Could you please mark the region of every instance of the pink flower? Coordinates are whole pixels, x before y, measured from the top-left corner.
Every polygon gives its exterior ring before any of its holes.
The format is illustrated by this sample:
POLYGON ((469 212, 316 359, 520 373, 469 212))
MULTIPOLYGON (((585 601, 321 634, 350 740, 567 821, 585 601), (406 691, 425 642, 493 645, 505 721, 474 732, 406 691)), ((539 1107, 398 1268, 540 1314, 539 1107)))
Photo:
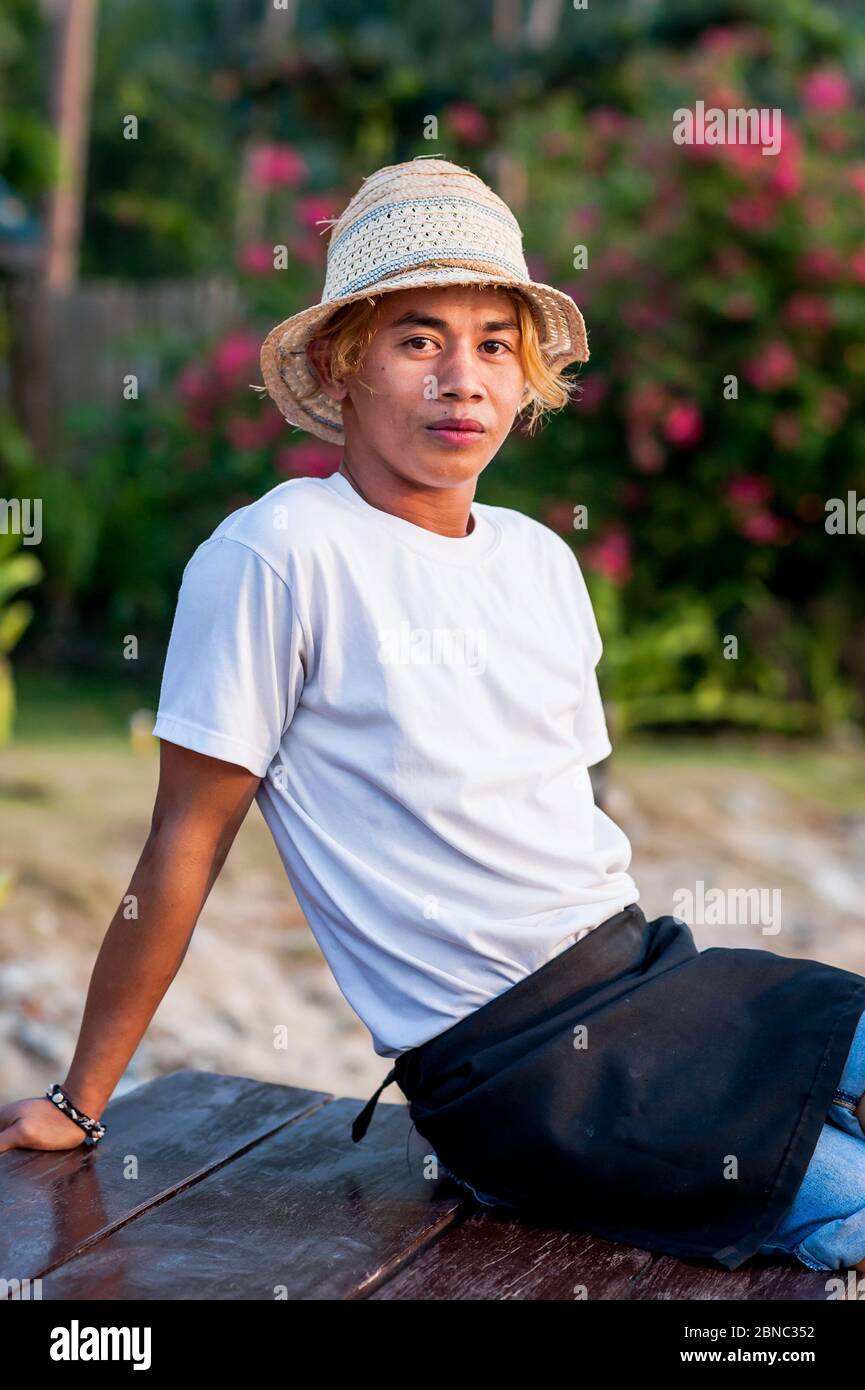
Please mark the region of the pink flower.
POLYGON ((205 368, 196 363, 191 363, 184 367, 177 378, 176 389, 179 398, 186 406, 211 400, 213 392, 213 383, 210 375, 205 368))
POLYGON ((702 416, 696 404, 690 401, 681 401, 674 405, 663 420, 663 433, 670 443, 681 448, 694 447, 702 435, 702 416))
POLYGON ((563 535, 571 532, 574 528, 574 515, 573 506, 565 500, 559 500, 548 505, 545 511, 545 521, 550 528, 563 535))
POLYGON ((603 139, 614 139, 623 135, 629 128, 629 119, 625 114, 611 107, 597 107, 588 114, 587 121, 593 136, 603 139))
POLYGON ((286 421, 276 408, 264 408, 260 415, 252 418, 238 415, 231 417, 226 426, 226 436, 235 448, 249 450, 265 447, 272 443, 283 434, 286 421))
POLYGON ((796 378, 797 372, 796 357, 786 343, 775 339, 764 345, 761 351, 745 363, 744 370, 747 379, 761 392, 771 392, 791 383, 796 378))
POLYGON ((733 199, 728 208, 728 218, 735 225, 747 231, 766 231, 774 225, 777 215, 777 205, 767 194, 755 193, 733 199))
POLYGON ((865 281, 865 245, 853 253, 850 260, 850 267, 854 280, 861 283, 865 281))
POLYGON ((700 47, 705 49, 714 54, 720 55, 736 50, 736 35, 734 30, 720 25, 712 25, 704 30, 699 36, 698 42, 700 47))
POLYGON ((717 58, 749 51, 752 46, 751 40, 747 30, 743 28, 738 29, 719 25, 714 25, 703 30, 698 39, 699 46, 717 58))
POLYGON ((260 442, 260 430, 258 421, 247 417, 239 416, 233 416, 228 421, 226 427, 226 436, 233 447, 242 450, 249 450, 257 448, 260 442))
POLYGON ((326 257, 325 241, 316 234, 307 232, 303 237, 289 237, 289 246, 292 256, 298 261, 306 265, 315 265, 321 263, 326 257))
POLYGON ((668 403, 667 393, 661 383, 652 380, 648 380, 638 384, 632 391, 627 402, 627 411, 630 419, 636 424, 649 424, 653 422, 668 403))
POLYGON ((783 141, 778 155, 774 157, 764 157, 767 163, 784 164, 790 161, 799 160, 803 157, 805 150, 805 141, 799 127, 788 113, 784 113, 783 128, 783 141))
POLYGON ((798 258, 798 269, 803 279, 808 279, 829 281, 842 278, 845 270, 844 259, 836 249, 828 246, 813 247, 798 258))
POLYGON ((258 337, 247 330, 238 330, 228 335, 216 348, 213 353, 213 365, 223 385, 231 386, 236 384, 259 365, 260 357, 260 341, 258 337))
POLYGON ((280 451, 276 459, 276 466, 278 471, 296 476, 327 477, 337 471, 341 456, 341 451, 337 446, 315 441, 305 441, 280 451))
POLYGON ((307 174, 307 166, 301 154, 292 145, 274 142, 256 146, 252 151, 250 157, 250 168, 253 181, 259 188, 296 187, 307 174))
POLYGON ((627 436, 629 454, 634 467, 641 472, 651 474, 662 471, 666 463, 666 457, 660 444, 650 432, 638 427, 629 430, 627 436))
POLYGON ((259 445, 263 447, 273 443, 283 435, 286 425, 285 419, 275 406, 263 407, 260 415, 257 420, 259 445))
MULTIPOLYGON (((780 148, 774 156, 768 156, 763 153, 762 131, 759 126, 753 132, 755 139, 748 138, 752 133, 750 126, 744 138, 715 146, 708 146, 715 158, 744 179, 768 180, 781 169, 793 168, 801 158, 803 145, 801 137, 785 112, 782 126, 776 132, 774 122, 768 125, 767 135, 777 134, 780 138, 780 148)), ((738 91, 728 90, 715 93, 706 102, 706 108, 734 109, 748 107, 748 99, 738 91)))
POLYGON ((582 308, 587 308, 591 302, 593 295, 593 286, 587 281, 583 281, 579 283, 570 282, 566 283, 558 282, 560 287, 582 308))
POLYGON ((295 205, 295 214, 301 226, 321 236, 326 233, 326 227, 318 224, 329 222, 338 217, 338 210, 333 199, 320 195, 312 195, 298 198, 295 205))
POLYGON ((639 257, 632 251, 622 246, 613 244, 601 250, 600 254, 595 259, 595 273, 615 278, 626 276, 635 272, 639 265, 639 257))
POLYGON ((850 104, 851 90, 847 78, 838 66, 825 65, 812 71, 802 84, 801 93, 803 101, 813 111, 836 111, 844 109, 850 104))
POLYGON ((274 254, 272 245, 265 242, 253 242, 247 244, 240 249, 237 259, 239 267, 243 272, 253 274, 266 274, 274 270, 274 254))
POLYGON ((589 235, 598 229, 601 219, 601 210, 597 204, 585 204, 573 210, 571 218, 571 225, 574 232, 583 235, 589 235))
POLYGON ((803 292, 794 295, 788 300, 782 312, 782 320, 789 328, 811 330, 819 332, 826 331, 832 324, 832 315, 830 307, 825 298, 819 295, 803 292))
POLYGON ((737 524, 737 529, 750 540, 761 543, 771 543, 779 541, 785 531, 782 519, 765 510, 757 510, 746 514, 740 518, 737 524))
POLYGON ((847 179, 851 187, 865 198, 865 163, 859 163, 850 166, 846 172, 847 179))
POLYGON ((752 507, 761 505, 769 500, 772 494, 772 486, 768 480, 760 475, 748 474, 742 474, 729 479, 724 489, 727 500, 734 506, 752 507))
POLYGON ((826 387, 821 392, 818 404, 818 420, 827 433, 834 433, 847 415, 850 405, 850 399, 846 393, 835 387, 826 387))
POLYGON ((625 306, 622 310, 622 317, 627 327, 638 333, 652 333, 664 327, 669 321, 671 316, 669 308, 660 303, 643 300, 639 300, 625 306))
POLYGON ((444 113, 446 121, 456 138, 464 143, 477 145, 486 142, 491 134, 489 124, 483 113, 475 106, 467 102, 456 102, 447 107, 444 113))
POLYGON ((599 541, 591 543, 582 549, 581 554, 590 568, 605 575, 618 585, 623 584, 631 575, 631 542, 625 527, 614 524, 607 528, 599 541))
POLYGON ((770 189, 781 198, 792 198, 800 192, 803 186, 803 178, 801 168, 796 164, 791 162, 777 167, 770 181, 770 189))
MULTIPOLYGON (((770 159, 762 154, 762 147, 757 143, 743 141, 717 146, 718 157, 729 166, 743 175, 762 173, 769 167, 770 159)), ((736 106, 737 102, 723 102, 713 101, 712 105, 725 109, 736 106)))

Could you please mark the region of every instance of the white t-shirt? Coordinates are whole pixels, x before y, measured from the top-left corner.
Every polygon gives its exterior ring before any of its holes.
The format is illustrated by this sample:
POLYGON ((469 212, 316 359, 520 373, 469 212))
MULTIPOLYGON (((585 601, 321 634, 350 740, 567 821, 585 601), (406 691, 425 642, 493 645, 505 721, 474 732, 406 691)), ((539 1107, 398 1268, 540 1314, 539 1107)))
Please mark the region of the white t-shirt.
POLYGON ((474 502, 470 534, 449 538, 369 505, 342 474, 286 481, 230 515, 198 546, 184 569, 163 676, 154 734, 193 750, 241 765, 262 778, 256 797, 304 914, 343 994, 370 1031, 376 1053, 390 1057, 424 1042, 497 995, 640 896, 628 872, 632 849, 623 831, 595 805, 588 767, 611 753, 595 671, 603 647, 577 558, 561 536, 518 511, 474 502))

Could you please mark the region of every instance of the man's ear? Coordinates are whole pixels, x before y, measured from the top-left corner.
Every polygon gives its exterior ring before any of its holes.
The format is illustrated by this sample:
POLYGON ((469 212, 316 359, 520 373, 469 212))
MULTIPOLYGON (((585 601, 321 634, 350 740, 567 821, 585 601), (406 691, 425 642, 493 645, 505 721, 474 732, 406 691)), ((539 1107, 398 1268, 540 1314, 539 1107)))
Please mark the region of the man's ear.
POLYGON ((348 388, 346 382, 336 380, 332 377, 330 367, 333 345, 333 338, 318 338, 310 341, 307 345, 306 351, 308 360, 319 379, 324 390, 332 399, 340 401, 345 399, 348 394, 348 388))

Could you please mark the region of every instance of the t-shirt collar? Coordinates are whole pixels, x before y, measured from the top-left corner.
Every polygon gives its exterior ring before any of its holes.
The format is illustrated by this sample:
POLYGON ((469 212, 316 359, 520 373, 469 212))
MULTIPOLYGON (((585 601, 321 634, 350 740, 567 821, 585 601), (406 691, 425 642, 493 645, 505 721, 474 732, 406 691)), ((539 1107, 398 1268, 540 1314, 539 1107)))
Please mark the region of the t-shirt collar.
POLYGON ((474 502, 471 509, 474 525, 471 533, 462 537, 445 536, 371 505, 362 498, 345 475, 337 472, 318 481, 329 490, 350 505, 371 524, 376 525, 415 550, 433 558, 454 564, 472 564, 487 557, 499 544, 500 530, 483 505, 474 502))

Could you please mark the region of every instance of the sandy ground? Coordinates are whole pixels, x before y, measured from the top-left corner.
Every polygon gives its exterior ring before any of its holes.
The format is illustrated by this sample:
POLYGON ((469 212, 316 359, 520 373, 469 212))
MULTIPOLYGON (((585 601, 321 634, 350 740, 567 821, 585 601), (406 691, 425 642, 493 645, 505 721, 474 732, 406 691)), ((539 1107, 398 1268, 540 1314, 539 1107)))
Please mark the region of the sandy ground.
MULTIPOLYGON (((709 743, 699 757, 667 762, 615 756, 609 761, 605 809, 628 832, 634 852, 631 868, 647 917, 674 912, 690 922, 699 946, 737 945, 820 959, 865 974, 865 804, 847 801, 841 810, 823 785, 820 796, 804 796, 758 763, 720 758, 709 743), (766 932, 769 917, 737 926, 705 924, 678 908, 674 895, 701 882, 709 890, 751 888, 781 892, 781 931, 766 932)), ((72 1056, 93 961, 108 924, 127 887, 147 833, 157 778, 156 747, 139 754, 105 742, 68 748, 59 742, 8 747, 0 753, 0 885, 0 899, 0 1101, 41 1094, 49 1083, 63 1078, 72 1056)), ((369 1034, 345 1001, 303 920, 259 810, 253 805, 201 916, 187 956, 115 1094, 161 1074, 187 1067, 236 1074, 358 1098, 359 1106, 381 1081, 390 1063, 373 1052, 369 1034)), ((382 1095, 382 1103, 403 1103, 397 1087, 382 1095)))

